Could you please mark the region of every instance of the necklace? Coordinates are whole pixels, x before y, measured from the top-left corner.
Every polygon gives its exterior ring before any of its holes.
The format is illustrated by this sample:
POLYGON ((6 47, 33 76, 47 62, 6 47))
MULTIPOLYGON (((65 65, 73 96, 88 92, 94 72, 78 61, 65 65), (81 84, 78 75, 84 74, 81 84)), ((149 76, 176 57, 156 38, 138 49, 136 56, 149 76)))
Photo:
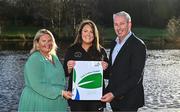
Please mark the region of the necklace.
POLYGON ((51 54, 45 54, 41 52, 40 52, 43 57, 47 60, 54 65, 54 63, 53 58, 51 54))
POLYGON ((44 56, 46 60, 50 61, 53 65, 54 63, 52 56, 53 55, 47 55, 49 56, 44 56))

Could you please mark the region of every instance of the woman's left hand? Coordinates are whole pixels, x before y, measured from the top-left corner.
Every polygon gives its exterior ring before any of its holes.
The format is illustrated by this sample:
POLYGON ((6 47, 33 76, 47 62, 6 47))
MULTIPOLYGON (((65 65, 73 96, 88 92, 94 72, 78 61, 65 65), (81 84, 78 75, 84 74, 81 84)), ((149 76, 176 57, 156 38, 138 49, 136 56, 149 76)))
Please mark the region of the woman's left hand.
POLYGON ((62 91, 62 95, 65 99, 69 100, 67 99, 71 99, 72 95, 73 94, 69 91, 62 91))
POLYGON ((101 61, 101 63, 104 71, 105 70, 106 70, 108 66, 108 63, 104 61, 101 61))

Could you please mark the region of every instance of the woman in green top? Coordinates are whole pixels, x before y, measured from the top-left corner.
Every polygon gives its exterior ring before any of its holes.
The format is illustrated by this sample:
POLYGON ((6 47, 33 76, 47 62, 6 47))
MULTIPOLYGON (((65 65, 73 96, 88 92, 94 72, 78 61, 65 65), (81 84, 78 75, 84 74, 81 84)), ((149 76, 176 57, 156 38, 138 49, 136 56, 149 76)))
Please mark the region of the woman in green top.
POLYGON ((31 51, 30 50, 31 55, 28 59, 25 65, 24 72, 25 86, 21 95, 18 111, 22 112, 23 111, 53 111, 58 111, 62 112, 67 111, 67 103, 66 99, 70 99, 71 98, 71 94, 69 91, 65 91, 65 76, 63 68, 61 63, 56 55, 56 50, 57 46, 55 42, 55 40, 51 32, 45 29, 42 29, 37 32, 33 41, 33 47, 31 51))

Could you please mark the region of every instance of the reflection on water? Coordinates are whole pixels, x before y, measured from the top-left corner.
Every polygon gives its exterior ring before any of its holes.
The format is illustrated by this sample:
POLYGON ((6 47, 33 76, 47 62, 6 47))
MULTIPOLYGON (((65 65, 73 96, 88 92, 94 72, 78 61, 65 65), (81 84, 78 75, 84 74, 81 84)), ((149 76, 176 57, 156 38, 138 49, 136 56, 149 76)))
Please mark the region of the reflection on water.
MULTIPOLYGON (((0 50, 28 50, 32 48, 32 41, 0 41, 0 50)), ((147 47, 147 48, 152 50, 153 49, 180 49, 180 43, 167 43, 163 41, 162 42, 160 41, 145 41, 145 43, 147 47)), ((71 43, 69 42, 67 42, 57 41, 58 46, 65 48, 71 43)), ((104 42, 103 46, 106 46, 104 47, 109 48, 110 44, 110 42, 108 41, 106 42, 104 42)))
POLYGON ((162 109, 162 112, 168 108, 173 110, 167 110, 170 112, 176 112, 179 110, 180 112, 180 50, 149 50, 148 53, 148 58, 146 64, 144 81, 145 93, 145 97, 146 103, 144 109, 145 110, 150 108, 155 110, 160 109, 162 109))
POLYGON ((32 41, 0 41, 0 50, 27 50, 31 49, 32 45, 32 41))
MULTIPOLYGON (((156 111, 165 112, 175 112, 180 111, 180 50, 148 50, 148 56, 146 65, 145 70, 144 82, 145 92, 145 106, 142 108, 138 110, 141 112, 158 112, 156 111)), ((29 55, 27 51, 0 51, 0 111, 2 112, 17 111, 17 110, 19 99, 22 89, 24 83, 23 76, 23 67, 29 55)), ((110 112, 110 107, 107 107, 106 110, 110 112)))
POLYGON ((177 42, 169 42, 167 43, 163 41, 164 42, 158 42, 160 41, 157 42, 145 41, 146 44, 148 49, 180 49, 180 44, 179 42, 175 43, 177 42))
POLYGON ((7 51, 4 51, 0 52, 0 110, 1 112, 5 112, 10 111, 17 110, 19 98, 19 96, 21 92, 22 87, 24 83, 23 80, 23 67, 25 62, 27 58, 27 53, 25 52, 15 52, 7 51))

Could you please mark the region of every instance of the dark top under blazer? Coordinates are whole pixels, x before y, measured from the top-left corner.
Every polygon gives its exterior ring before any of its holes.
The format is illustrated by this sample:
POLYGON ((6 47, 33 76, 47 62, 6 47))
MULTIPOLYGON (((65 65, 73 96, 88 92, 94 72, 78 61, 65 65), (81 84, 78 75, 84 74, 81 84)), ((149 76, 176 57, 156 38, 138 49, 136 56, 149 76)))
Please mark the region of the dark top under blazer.
MULTIPOLYGON (((68 90, 71 91, 72 89, 72 71, 69 75, 67 68, 67 63, 69 60, 84 61, 106 61, 108 64, 108 59, 105 50, 102 48, 100 48, 100 52, 93 47, 93 46, 86 52, 81 46, 81 44, 76 44, 68 48, 68 49, 65 56, 64 64, 65 74, 69 77, 68 86, 68 90)), ((70 106, 72 111, 90 111, 90 110, 94 111, 98 111, 99 107, 101 109, 105 107, 106 105, 107 104, 100 102, 102 101, 94 100, 84 100, 80 101, 72 100, 68 100, 68 102, 70 106)), ((104 80, 103 83, 103 94, 104 92, 104 88, 105 88, 104 84, 104 80)), ((103 72, 103 76, 104 78, 104 74, 103 72)))
POLYGON ((111 74, 110 73, 110 78, 109 83, 106 89, 106 92, 112 92, 115 97, 114 101, 115 100, 123 96, 125 97, 119 102, 123 103, 123 105, 128 105, 131 107, 136 108, 140 107, 144 105, 144 97, 143 80, 143 74, 145 64, 146 56, 146 47, 143 41, 138 38, 132 33, 132 34, 127 40, 124 44, 116 57, 114 62, 112 66, 112 52, 116 44, 116 40, 112 41, 109 59, 109 65, 111 65, 109 69, 111 74))
POLYGON ((82 61, 106 61, 108 64, 108 60, 107 55, 104 49, 104 48, 101 47, 100 50, 100 52, 96 50, 93 46, 90 48, 89 49, 87 52, 81 47, 81 44, 76 44, 74 45, 69 48, 68 49, 65 56, 64 65, 65 72, 66 76, 69 76, 70 80, 69 78, 68 90, 70 90, 71 92, 72 88, 72 71, 69 75, 67 68, 67 63, 69 60, 82 61))

